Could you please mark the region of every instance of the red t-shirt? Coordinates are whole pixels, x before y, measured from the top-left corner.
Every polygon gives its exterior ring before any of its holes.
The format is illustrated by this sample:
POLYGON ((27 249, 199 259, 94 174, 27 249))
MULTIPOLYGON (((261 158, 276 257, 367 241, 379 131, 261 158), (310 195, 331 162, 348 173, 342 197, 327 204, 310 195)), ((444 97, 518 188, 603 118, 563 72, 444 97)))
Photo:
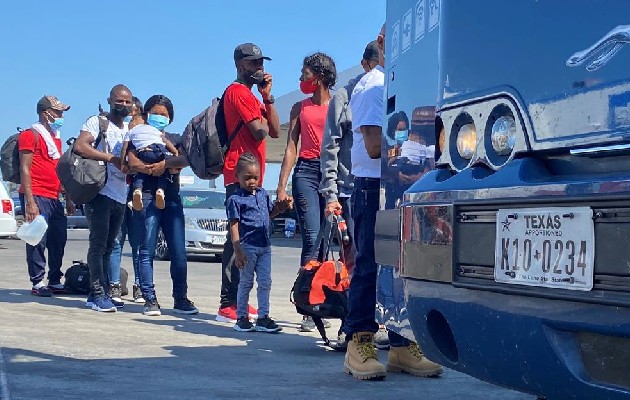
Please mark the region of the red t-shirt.
MULTIPOLYGON (((56 170, 59 159, 52 159, 48 154, 48 147, 40 133, 37 137, 37 143, 35 146, 35 135, 31 129, 22 132, 18 139, 18 147, 19 151, 28 150, 34 153, 31 168, 31 186, 33 195, 54 199, 58 198, 61 186, 56 170)), ((61 140, 57 139, 53 136, 53 140, 60 154, 62 145, 61 140)), ((23 189, 20 185, 19 192, 24 193, 23 189)))
POLYGON ((259 141, 254 138, 247 125, 251 121, 262 118, 265 112, 264 105, 259 101, 248 87, 240 83, 236 82, 227 87, 224 97, 224 111, 227 131, 228 135, 232 134, 240 121, 245 122, 232 141, 226 155, 223 168, 224 182, 226 186, 238 181, 236 177, 235 170, 237 162, 240 156, 245 153, 252 153, 258 160, 260 164, 260 185, 262 185, 265 167, 266 155, 266 148, 264 140, 259 141))

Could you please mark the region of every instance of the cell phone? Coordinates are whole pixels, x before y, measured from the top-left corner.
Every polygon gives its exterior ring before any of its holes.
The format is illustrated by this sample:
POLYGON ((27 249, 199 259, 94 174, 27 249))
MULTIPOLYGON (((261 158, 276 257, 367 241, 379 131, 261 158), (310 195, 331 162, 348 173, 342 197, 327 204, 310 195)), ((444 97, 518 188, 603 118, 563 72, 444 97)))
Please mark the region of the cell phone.
POLYGON ((263 80, 258 86, 261 88, 265 88, 268 84, 269 82, 267 80, 263 80))

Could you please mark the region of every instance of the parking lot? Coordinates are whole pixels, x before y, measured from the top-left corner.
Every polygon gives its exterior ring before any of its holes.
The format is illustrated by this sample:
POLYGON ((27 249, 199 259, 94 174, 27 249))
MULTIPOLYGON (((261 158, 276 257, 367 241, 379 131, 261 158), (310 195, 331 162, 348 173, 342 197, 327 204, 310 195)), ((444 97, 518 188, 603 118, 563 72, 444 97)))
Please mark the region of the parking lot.
MULTIPOLYGON (((189 296, 202 312, 198 316, 173 315, 168 262, 155 262, 156 289, 164 314, 160 317, 146 317, 141 314, 142 304, 127 303, 123 309, 113 314, 97 313, 83 307, 84 297, 66 295, 47 299, 31 297, 22 241, 0 238, 0 349, 0 383, 1 399, 29 399, 45 397, 64 399, 110 399, 114 398, 151 399, 193 398, 208 399, 256 398, 275 399, 292 398, 309 399, 373 399, 408 398, 441 399, 524 399, 533 397, 502 389, 447 369, 442 378, 426 379, 391 373, 384 382, 360 382, 342 373, 343 354, 329 351, 322 347, 317 333, 299 333, 296 328, 300 319, 288 299, 297 266, 300 242, 299 237, 292 239, 273 239, 273 285, 270 312, 285 329, 280 334, 236 333, 229 324, 215 322, 220 284, 220 264, 211 258, 192 258, 189 264, 189 296)), ((73 259, 85 258, 88 231, 70 230, 64 265, 70 265, 73 259)), ((122 265, 133 275, 128 247, 126 246, 122 265)), ((386 361, 387 353, 379 350, 380 361, 386 361)), ((334 331, 339 322, 333 321, 334 331)))

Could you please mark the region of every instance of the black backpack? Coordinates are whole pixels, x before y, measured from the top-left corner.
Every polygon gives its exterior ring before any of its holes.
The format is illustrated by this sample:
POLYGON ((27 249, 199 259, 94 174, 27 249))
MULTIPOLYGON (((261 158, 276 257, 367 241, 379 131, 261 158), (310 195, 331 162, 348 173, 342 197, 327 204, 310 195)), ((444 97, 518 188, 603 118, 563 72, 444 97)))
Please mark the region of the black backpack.
POLYGON ((65 278, 64 287, 67 292, 71 294, 88 294, 90 290, 90 276, 88 264, 78 260, 73 261, 73 265, 68 268, 65 273, 65 278))
MULTIPOLYGON (((105 185, 107 180, 107 166, 105 162, 85 158, 79 155, 75 151, 75 138, 71 138, 66 142, 69 147, 63 154, 60 159, 56 169, 59 178, 67 194, 75 204, 84 204, 92 201, 105 185)), ((106 138, 106 132, 109 124, 109 120, 103 116, 99 116, 99 133, 94 144, 94 148, 97 148, 100 142, 106 138)), ((105 152, 109 151, 106 144, 105 152)))
POLYGON ((245 123, 241 120, 235 130, 228 136, 223 106, 224 91, 223 97, 213 99, 211 106, 190 120, 182 135, 181 149, 195 175, 201 179, 214 179, 222 174, 225 155, 234 137, 245 123))
MULTIPOLYGON (((2 180, 18 184, 21 184, 20 175, 20 169, 19 150, 18 141, 20 134, 24 131, 18 127, 18 133, 12 135, 5 141, 0 150, 0 168, 2 176, 2 180)), ((37 148, 39 134, 35 129, 31 129, 35 137, 35 148, 37 148)))

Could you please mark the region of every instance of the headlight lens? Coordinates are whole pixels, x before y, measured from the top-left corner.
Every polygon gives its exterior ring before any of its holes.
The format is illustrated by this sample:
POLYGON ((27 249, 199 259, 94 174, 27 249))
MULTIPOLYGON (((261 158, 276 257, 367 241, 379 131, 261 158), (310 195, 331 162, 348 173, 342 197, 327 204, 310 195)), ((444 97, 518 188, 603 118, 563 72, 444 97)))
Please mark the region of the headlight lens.
POLYGON ((504 156, 510 154, 515 146, 516 134, 516 126, 514 118, 510 116, 502 116, 495 121, 492 127, 491 136, 492 147, 498 155, 504 156))
POLYGON ((188 217, 185 217, 185 228, 190 229, 199 229, 198 225, 197 225, 196 221, 188 217))
POLYGON ((460 156, 465 159, 470 160, 473 156, 476 146, 476 129, 474 124, 469 123, 462 126, 459 131, 457 135, 457 150, 460 156))

